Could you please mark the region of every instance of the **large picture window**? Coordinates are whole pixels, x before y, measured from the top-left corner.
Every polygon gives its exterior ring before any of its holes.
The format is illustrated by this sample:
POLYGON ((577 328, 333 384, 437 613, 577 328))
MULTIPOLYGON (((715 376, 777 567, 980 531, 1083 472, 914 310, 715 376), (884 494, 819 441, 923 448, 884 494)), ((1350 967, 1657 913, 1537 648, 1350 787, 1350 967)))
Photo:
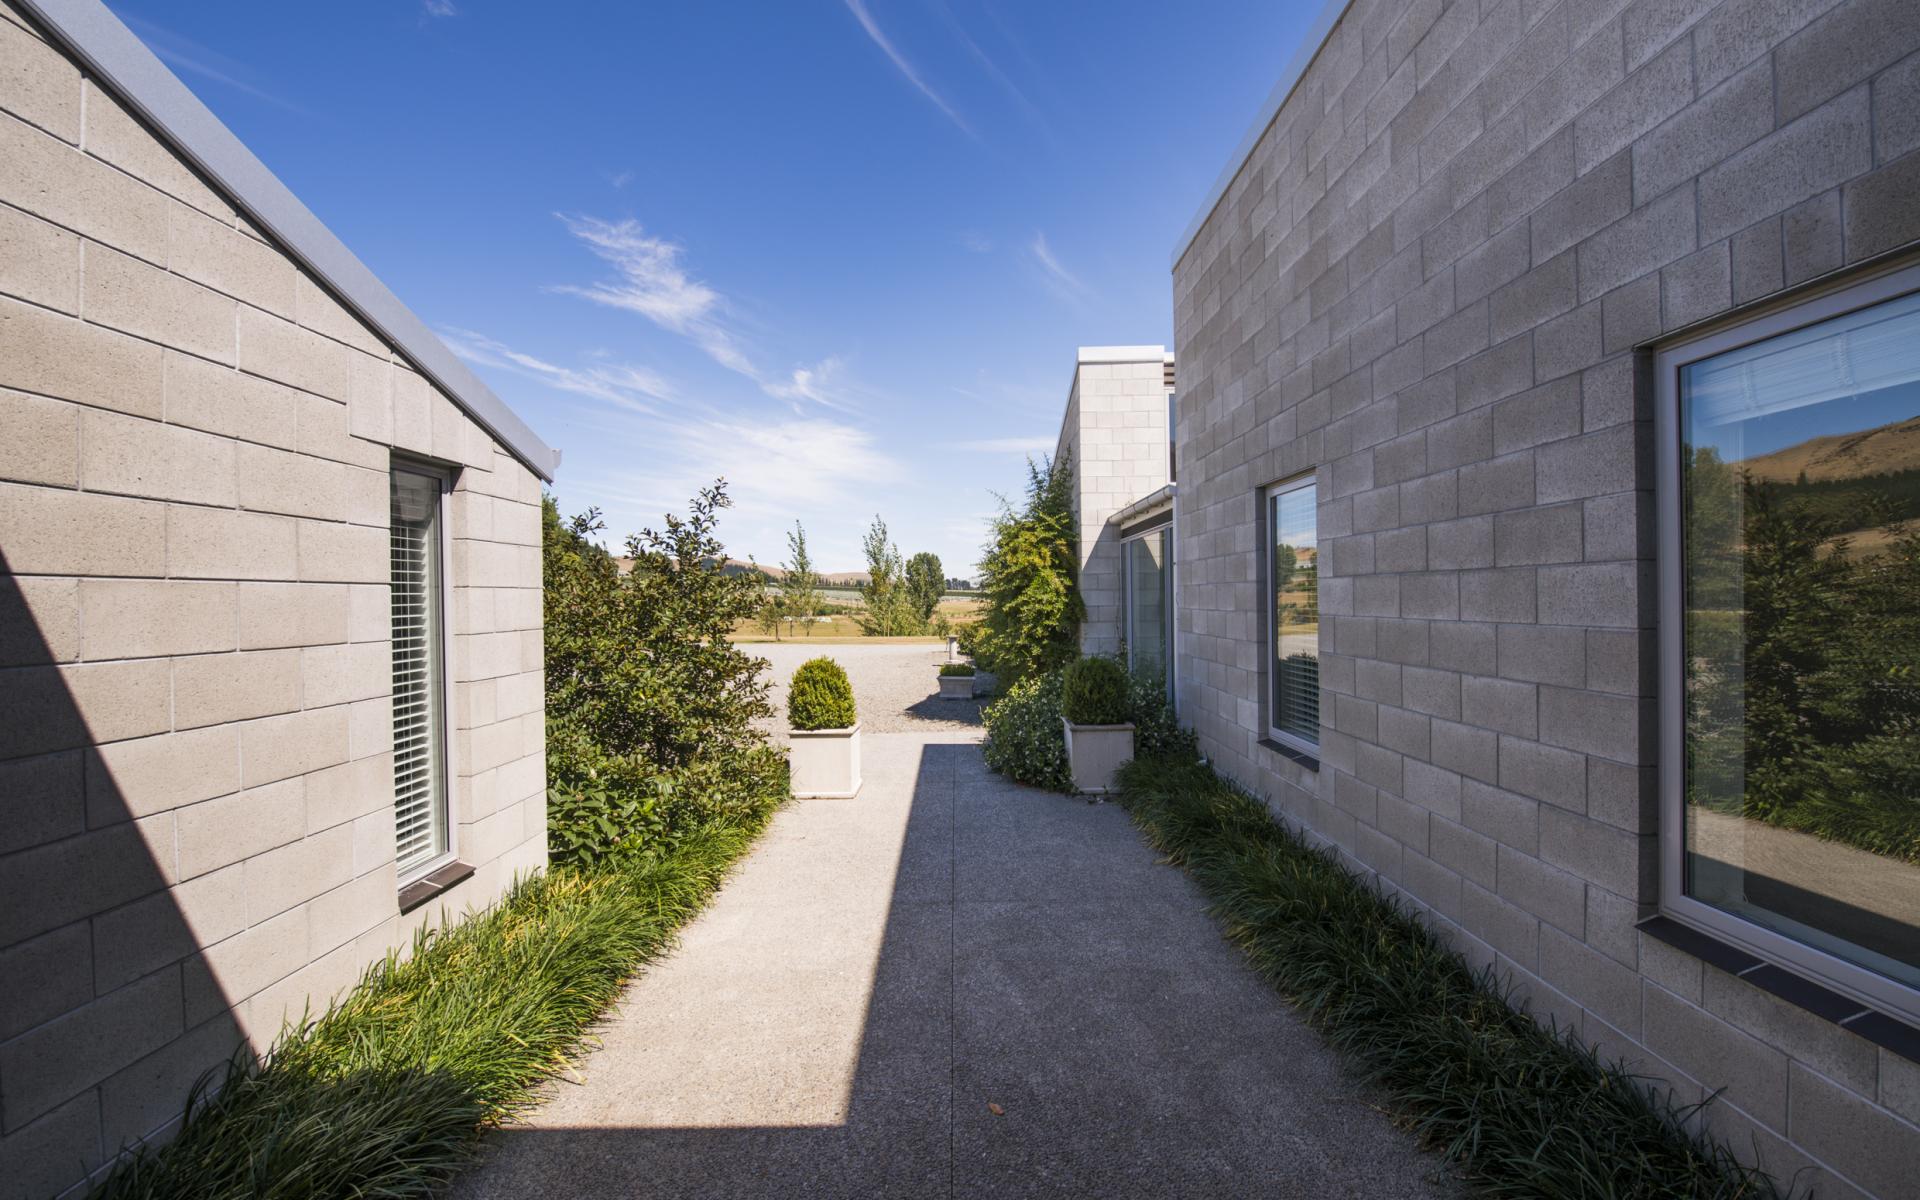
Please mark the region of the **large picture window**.
POLYGON ((1127 662, 1130 672, 1157 680, 1164 688, 1170 686, 1170 668, 1172 645, 1172 531, 1170 523, 1122 542, 1124 554, 1124 632, 1127 662))
POLYGON ((1920 1015, 1920 700, 1920 293, 1912 272, 1883 278, 1661 354, 1663 751, 1662 900, 1670 913, 1808 972, 1869 1002, 1920 1015))
POLYGON ((390 571, 392 694, 397 872, 402 884, 433 869, 451 853, 445 741, 445 599, 442 503, 445 479, 428 471, 396 467, 391 474, 390 571))
POLYGON ((1319 632, 1317 573, 1317 490, 1312 475, 1267 489, 1268 588, 1269 734, 1281 743, 1317 752, 1320 735, 1319 632))

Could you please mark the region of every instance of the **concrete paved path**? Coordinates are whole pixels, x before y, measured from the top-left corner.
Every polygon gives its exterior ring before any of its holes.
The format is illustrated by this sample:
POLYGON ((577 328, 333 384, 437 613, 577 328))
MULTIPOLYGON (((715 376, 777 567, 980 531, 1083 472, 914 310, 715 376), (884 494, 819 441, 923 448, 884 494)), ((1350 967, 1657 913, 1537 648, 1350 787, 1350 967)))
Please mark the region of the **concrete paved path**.
POLYGON ((1120 809, 1017 787, 989 773, 970 736, 889 734, 865 738, 866 784, 858 799, 802 801, 788 807, 675 954, 634 983, 597 1049, 529 1122, 492 1135, 485 1160, 456 1187, 456 1197, 823 1197, 1127 1196, 1426 1197, 1455 1195, 1433 1160, 1390 1124, 1317 1039, 1222 939, 1189 881, 1154 858, 1120 809))

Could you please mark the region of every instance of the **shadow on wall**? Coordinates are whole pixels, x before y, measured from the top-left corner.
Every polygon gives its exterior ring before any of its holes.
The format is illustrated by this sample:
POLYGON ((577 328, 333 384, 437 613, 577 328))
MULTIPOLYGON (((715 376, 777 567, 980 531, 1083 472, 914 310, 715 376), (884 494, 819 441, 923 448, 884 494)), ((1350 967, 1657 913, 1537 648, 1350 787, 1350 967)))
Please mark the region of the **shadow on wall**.
POLYGON ((861 799, 810 801, 775 825, 670 966, 638 981, 602 1052, 580 1069, 589 1087, 557 1083, 539 1124, 490 1133, 481 1164, 453 1186, 454 1200, 506 1200, 545 1195, 763 1198, 970 1195, 1175 1197, 1241 1194, 1252 1181, 1290 1180, 1289 1194, 1436 1198, 1455 1191, 1425 1178, 1434 1168, 1340 1071, 1315 1034, 1239 961, 1183 875, 1157 862, 1118 807, 1016 786, 987 772, 975 743, 926 744, 912 761, 873 742, 861 799))
POLYGON ((39 1200, 79 1181, 120 1147, 178 1119, 190 1086, 204 1071, 223 1065, 246 1042, 219 975, 275 961, 271 935, 246 937, 248 889, 243 862, 180 881, 182 821, 166 803, 168 773, 192 769, 163 739, 130 742, 171 730, 171 663, 165 658, 81 664, 76 580, 15 576, 0 551, 0 867, 0 1197, 39 1200), (149 803, 131 805, 116 780, 151 772, 155 786, 140 788, 149 803), (235 936, 229 963, 210 963, 204 947, 235 936))

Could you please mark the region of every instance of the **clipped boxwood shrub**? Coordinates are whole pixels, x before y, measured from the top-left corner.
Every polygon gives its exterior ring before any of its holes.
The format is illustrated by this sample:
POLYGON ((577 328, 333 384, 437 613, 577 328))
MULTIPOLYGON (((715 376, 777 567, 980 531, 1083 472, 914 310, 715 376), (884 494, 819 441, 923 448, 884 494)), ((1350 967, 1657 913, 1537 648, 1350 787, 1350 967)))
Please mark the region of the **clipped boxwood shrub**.
POLYGON ((1109 725, 1126 723, 1131 717, 1130 685, 1127 673, 1115 659, 1101 657, 1081 657, 1065 668, 1062 686, 1062 711, 1067 719, 1077 725, 1109 725))
POLYGON ((1164 681, 1145 674, 1129 675, 1130 719, 1135 726, 1135 754, 1141 758, 1177 753, 1196 754, 1197 750, 1195 735, 1179 725, 1168 697, 1164 681))
POLYGON ((975 675, 976 669, 972 664, 941 664, 937 673, 943 677, 969 677, 975 675))
POLYGON ((985 706, 982 715, 988 736, 982 750, 989 768, 1018 782, 1059 792, 1072 792, 1071 778, 1060 719, 1063 673, 1057 670, 1023 678, 1008 688, 1003 697, 985 706))
POLYGON ((788 699, 788 714, 791 727, 799 732, 849 728, 857 722, 855 701, 849 680, 843 668, 831 658, 821 657, 804 662, 793 674, 788 699))

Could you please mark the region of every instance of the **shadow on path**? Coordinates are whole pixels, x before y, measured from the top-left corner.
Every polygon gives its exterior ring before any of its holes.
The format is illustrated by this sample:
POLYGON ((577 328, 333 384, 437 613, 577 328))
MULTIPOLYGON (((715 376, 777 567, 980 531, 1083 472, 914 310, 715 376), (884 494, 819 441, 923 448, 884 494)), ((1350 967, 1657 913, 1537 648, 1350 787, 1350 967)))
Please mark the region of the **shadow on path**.
POLYGON ((610 1194, 660 1197, 1210 1195, 1430 1197, 1456 1194, 1404 1133, 1394 1129, 1316 1036, 1227 946, 1186 878, 1158 862, 1118 808, 1012 786, 985 770, 977 743, 882 735, 868 740, 867 786, 855 801, 803 801, 788 809, 673 956, 636 982, 597 1050, 529 1123, 493 1135, 487 1159, 454 1192, 463 1199, 610 1194))

